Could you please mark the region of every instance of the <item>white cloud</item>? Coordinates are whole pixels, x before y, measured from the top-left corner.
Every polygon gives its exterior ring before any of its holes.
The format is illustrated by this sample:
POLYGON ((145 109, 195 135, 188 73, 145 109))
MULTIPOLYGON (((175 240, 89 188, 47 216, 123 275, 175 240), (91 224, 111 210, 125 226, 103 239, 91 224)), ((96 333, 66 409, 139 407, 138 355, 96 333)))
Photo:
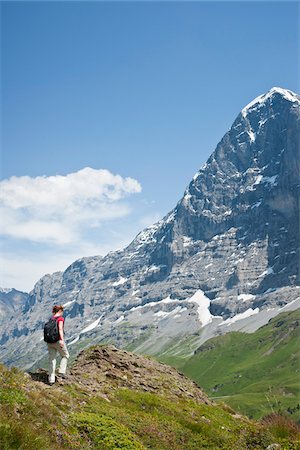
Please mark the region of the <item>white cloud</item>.
POLYGON ((63 176, 38 177, 34 178, 26 176, 7 179, 0 182, 0 230, 2 249, 0 260, 0 287, 11 287, 29 292, 40 278, 46 274, 64 270, 76 260, 85 256, 104 255, 111 251, 123 248, 130 243, 141 230, 157 221, 161 216, 154 209, 153 203, 139 198, 135 204, 128 196, 141 191, 141 186, 136 180, 111 174, 108 170, 85 169, 63 176))
POLYGON ((106 170, 98 170, 90 168, 86 168, 64 176, 59 175, 46 177, 42 176, 33 178, 28 176, 13 177, 0 182, 0 212, 2 219, 0 225, 0 234, 15 238, 61 245, 79 242, 85 229, 98 227, 103 222, 123 217, 129 214, 131 210, 129 205, 121 201, 131 194, 141 192, 141 186, 137 180, 130 178, 124 178, 119 175, 115 175, 106 170))
POLYGON ((106 202, 120 200, 124 195, 142 191, 139 182, 131 178, 123 178, 119 175, 114 175, 107 170, 98 170, 87 167, 76 172, 63 176, 59 175, 46 177, 47 176, 41 176, 34 178, 28 176, 12 177, 10 179, 1 181, 1 201, 6 205, 12 208, 52 207, 71 208, 88 201, 97 201, 101 200, 106 202))

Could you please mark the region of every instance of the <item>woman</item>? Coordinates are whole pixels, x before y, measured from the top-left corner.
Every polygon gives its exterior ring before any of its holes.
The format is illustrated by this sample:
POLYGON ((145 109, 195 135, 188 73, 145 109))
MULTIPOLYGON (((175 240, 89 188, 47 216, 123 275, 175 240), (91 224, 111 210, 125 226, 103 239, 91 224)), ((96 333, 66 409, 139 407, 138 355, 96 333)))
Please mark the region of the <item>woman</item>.
POLYGON ((59 352, 61 359, 60 365, 58 371, 58 375, 62 377, 62 378, 66 378, 67 359, 69 358, 69 352, 68 352, 64 338, 64 325, 63 308, 62 304, 54 306, 52 311, 53 313, 52 320, 56 320, 58 329, 58 341, 53 343, 47 343, 49 356, 49 384, 51 385, 55 383, 55 373, 57 352, 59 352))

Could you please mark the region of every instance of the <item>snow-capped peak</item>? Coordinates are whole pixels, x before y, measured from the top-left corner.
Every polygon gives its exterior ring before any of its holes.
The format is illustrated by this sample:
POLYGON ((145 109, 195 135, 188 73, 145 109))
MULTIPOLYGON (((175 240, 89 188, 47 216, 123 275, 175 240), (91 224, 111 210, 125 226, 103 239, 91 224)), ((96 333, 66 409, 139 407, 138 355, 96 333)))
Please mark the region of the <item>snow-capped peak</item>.
POLYGON ((296 102, 300 104, 300 99, 299 95, 290 90, 285 89, 278 87, 273 87, 267 92, 257 97, 243 108, 242 111, 242 115, 245 117, 250 110, 255 109, 260 106, 273 96, 275 94, 280 94, 282 97, 291 102, 296 102))

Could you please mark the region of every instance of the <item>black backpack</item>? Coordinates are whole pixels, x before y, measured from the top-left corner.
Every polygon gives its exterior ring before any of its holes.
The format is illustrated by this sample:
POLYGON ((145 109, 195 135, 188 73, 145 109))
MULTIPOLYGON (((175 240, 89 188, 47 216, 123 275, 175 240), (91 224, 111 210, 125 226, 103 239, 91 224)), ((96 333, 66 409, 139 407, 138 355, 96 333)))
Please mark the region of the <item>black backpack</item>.
POLYGON ((44 341, 48 343, 54 343, 59 341, 59 335, 58 326, 56 318, 51 317, 45 324, 44 327, 44 341))

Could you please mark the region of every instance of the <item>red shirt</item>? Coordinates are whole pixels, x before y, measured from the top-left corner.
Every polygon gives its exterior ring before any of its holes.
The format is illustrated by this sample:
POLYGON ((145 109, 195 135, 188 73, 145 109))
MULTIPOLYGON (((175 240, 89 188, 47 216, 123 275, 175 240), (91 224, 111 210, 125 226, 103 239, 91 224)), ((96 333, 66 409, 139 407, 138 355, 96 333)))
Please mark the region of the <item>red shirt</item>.
MULTIPOLYGON (((64 319, 65 321, 64 317, 60 316, 56 317, 58 316, 52 316, 52 319, 55 319, 57 323, 57 326, 59 326, 59 322, 62 322, 63 324, 63 330, 64 328, 64 319)), ((59 335, 59 341, 61 338, 59 333, 59 335)))
POLYGON ((53 316, 52 315, 52 319, 56 319, 58 325, 59 322, 63 322, 64 325, 64 317, 60 316, 59 317, 53 316))

